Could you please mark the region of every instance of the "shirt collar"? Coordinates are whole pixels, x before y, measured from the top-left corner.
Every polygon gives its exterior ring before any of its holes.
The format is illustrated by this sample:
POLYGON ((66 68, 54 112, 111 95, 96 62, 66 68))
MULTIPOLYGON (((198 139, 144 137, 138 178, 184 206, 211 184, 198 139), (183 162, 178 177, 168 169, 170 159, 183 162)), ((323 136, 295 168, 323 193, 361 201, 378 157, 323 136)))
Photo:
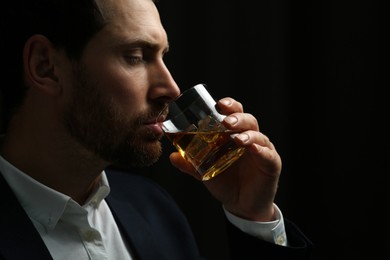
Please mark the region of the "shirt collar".
MULTIPOLYGON (((12 165, 1 156, 0 157, 0 171, 14 192, 19 201, 29 217, 37 221, 48 230, 54 229, 59 220, 62 216, 67 206, 70 201, 74 202, 69 196, 52 189, 35 180, 12 165)), ((105 197, 109 194, 110 190, 108 181, 104 170, 101 175, 101 180, 98 186, 88 199, 84 206, 91 205, 97 208, 105 197)))

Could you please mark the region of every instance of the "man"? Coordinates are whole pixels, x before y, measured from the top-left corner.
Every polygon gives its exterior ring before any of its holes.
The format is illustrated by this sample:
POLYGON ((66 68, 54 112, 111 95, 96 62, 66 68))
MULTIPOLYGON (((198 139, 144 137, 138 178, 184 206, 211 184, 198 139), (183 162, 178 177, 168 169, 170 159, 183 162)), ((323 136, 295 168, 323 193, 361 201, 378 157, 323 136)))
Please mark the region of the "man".
MULTIPOLYGON (((2 139, 0 163, 0 188, 2 192, 0 224, 0 256, 4 259, 200 259, 200 255, 186 219, 166 192, 150 180, 139 175, 111 169, 109 165, 148 166, 160 157, 162 132, 155 118, 167 102, 179 95, 180 91, 162 60, 168 49, 168 40, 154 3, 150 0, 22 0, 4 4, 1 25, 3 38, 1 46, 5 53, 1 88, 3 99, 4 123, 5 133, 2 139)), ((232 259, 246 259, 250 256, 263 259, 305 259, 309 257, 310 243, 293 224, 283 218, 274 201, 281 169, 281 159, 271 141, 260 132, 256 119, 243 111, 241 104, 230 97, 218 101, 219 108, 227 117, 224 122, 227 128, 241 132, 235 139, 238 145, 247 147, 247 153, 223 174, 204 183, 212 195, 222 203, 228 219, 228 229, 232 259)), ((169 156, 174 166, 199 180, 195 170, 176 153, 169 156)))

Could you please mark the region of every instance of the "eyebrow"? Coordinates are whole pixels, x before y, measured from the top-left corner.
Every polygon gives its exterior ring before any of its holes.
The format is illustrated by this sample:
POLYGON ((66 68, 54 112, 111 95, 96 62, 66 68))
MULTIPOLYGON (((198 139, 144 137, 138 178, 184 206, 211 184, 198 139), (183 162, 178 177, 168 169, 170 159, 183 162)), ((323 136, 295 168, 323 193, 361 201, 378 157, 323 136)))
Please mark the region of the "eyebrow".
MULTIPOLYGON (((155 51, 159 50, 161 45, 156 43, 157 44, 141 39, 134 39, 136 40, 127 41, 121 44, 120 45, 120 46, 127 47, 142 47, 151 50, 155 51)), ((168 45, 164 48, 163 49, 163 53, 167 53, 169 50, 169 43, 166 44, 168 45)))

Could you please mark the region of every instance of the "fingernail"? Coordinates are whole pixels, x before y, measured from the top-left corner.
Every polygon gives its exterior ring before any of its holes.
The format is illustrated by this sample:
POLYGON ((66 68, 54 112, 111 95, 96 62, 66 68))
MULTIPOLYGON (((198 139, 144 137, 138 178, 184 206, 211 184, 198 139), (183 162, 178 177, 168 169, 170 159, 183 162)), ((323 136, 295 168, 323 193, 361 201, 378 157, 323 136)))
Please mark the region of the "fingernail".
POLYGON ((220 102, 221 103, 224 105, 229 106, 231 103, 232 102, 228 99, 221 99, 220 102))
POLYGON ((229 116, 225 118, 225 122, 226 122, 231 125, 233 125, 237 123, 238 121, 237 117, 233 116, 229 116))
POLYGON ((242 134, 240 134, 236 137, 244 143, 248 141, 249 139, 249 135, 244 133, 242 134))

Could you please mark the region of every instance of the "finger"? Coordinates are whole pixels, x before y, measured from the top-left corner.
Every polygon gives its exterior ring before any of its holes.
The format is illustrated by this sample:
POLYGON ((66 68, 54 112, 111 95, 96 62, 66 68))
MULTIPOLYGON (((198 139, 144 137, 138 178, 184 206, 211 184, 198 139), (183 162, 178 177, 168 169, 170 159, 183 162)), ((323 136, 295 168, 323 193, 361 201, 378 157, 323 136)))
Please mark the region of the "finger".
POLYGON ((247 149, 251 154, 256 156, 259 160, 261 167, 264 171, 270 175, 275 176, 280 175, 281 169, 281 159, 273 144, 266 135, 256 131, 247 131, 236 136, 235 135, 235 140, 238 144, 243 146, 247 148, 247 149))
POLYGON ((243 109, 243 105, 239 102, 232 98, 228 97, 221 99, 217 102, 217 107, 219 112, 226 115, 233 113, 240 112, 242 113, 244 111, 243 109))
POLYGON ((245 146, 247 147, 251 146, 255 144, 262 147, 267 148, 271 150, 275 150, 275 148, 273 144, 266 135, 258 131, 249 130, 241 133, 235 136, 234 138, 237 144, 241 146, 245 146))
POLYGON ((233 113, 226 117, 225 117, 223 122, 224 126, 230 130, 241 131, 250 130, 259 131, 259 127, 257 119, 251 114, 245 113, 233 113))

